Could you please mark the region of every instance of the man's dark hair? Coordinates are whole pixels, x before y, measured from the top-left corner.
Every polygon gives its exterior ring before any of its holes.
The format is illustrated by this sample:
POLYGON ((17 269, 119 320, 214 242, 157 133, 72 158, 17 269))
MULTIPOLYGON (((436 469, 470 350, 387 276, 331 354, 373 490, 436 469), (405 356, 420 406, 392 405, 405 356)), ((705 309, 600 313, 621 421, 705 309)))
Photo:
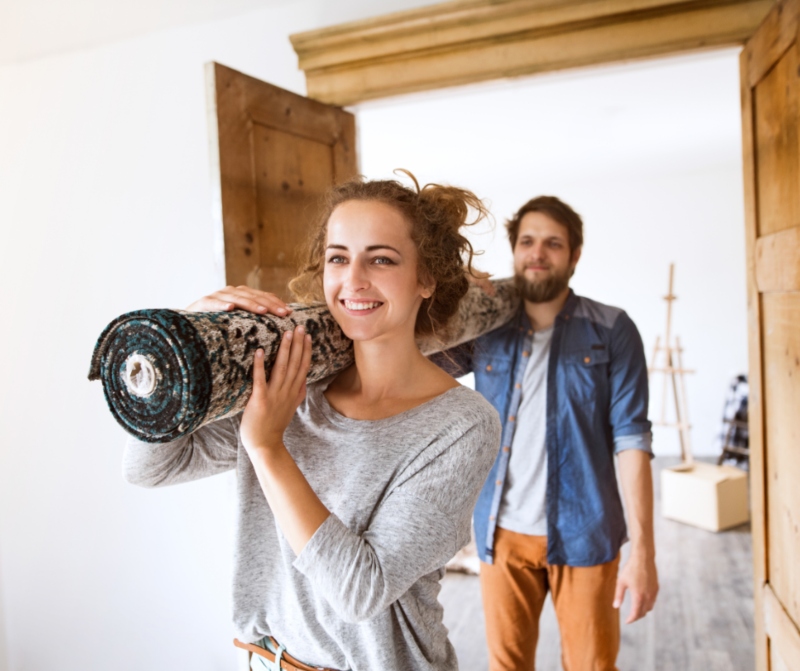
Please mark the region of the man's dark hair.
POLYGON ((583 223, 581 218, 570 206, 553 196, 539 196, 525 203, 506 223, 506 227, 510 243, 513 251, 516 244, 521 220, 525 215, 531 212, 540 212, 550 217, 558 223, 567 228, 570 250, 571 254, 583 244, 583 223))

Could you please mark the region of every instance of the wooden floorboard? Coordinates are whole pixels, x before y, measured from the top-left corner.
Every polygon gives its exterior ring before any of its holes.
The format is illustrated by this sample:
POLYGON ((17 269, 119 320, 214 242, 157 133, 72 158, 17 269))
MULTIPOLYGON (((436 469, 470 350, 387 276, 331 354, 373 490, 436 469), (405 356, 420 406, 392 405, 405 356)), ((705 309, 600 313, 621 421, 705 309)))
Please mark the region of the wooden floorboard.
MULTIPOLYGON (((620 671, 751 671, 754 667, 754 644, 751 541, 749 525, 716 534, 664 519, 660 516, 658 490, 660 468, 677 463, 674 459, 660 458, 654 460, 654 477, 656 488, 656 510, 655 523, 658 565, 661 590, 655 610, 644 619, 631 625, 622 625, 622 642, 618 665, 620 671)), ((486 671, 488 665, 478 577, 449 573, 444 580, 440 598, 445 610, 445 622, 458 655, 461 671, 486 671)), ((558 629, 552 605, 548 598, 542 617, 536 664, 537 671, 561 671, 558 629)), ((623 616, 628 612, 628 602, 623 605, 623 616)))

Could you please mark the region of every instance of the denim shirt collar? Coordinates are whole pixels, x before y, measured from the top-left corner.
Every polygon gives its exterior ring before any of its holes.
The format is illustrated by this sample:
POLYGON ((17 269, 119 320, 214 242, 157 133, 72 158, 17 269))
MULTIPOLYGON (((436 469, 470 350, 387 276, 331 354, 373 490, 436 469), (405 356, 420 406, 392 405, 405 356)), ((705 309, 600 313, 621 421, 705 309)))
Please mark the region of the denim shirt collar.
MULTIPOLYGON (((559 326, 565 322, 570 320, 578 306, 579 300, 574 291, 570 287, 566 301, 557 315, 554 325, 554 331, 560 330, 559 326)), ((520 310, 517 323, 519 329, 524 332, 533 330, 529 318, 525 309, 525 303, 523 299, 520 303, 520 310)))

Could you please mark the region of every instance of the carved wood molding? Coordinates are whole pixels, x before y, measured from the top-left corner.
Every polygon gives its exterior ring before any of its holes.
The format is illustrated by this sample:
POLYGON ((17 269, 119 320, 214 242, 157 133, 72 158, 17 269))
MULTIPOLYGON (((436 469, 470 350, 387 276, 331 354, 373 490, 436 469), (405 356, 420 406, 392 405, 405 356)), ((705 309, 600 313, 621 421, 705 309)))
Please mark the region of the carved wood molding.
POLYGON ((767 14, 774 0, 460 0, 292 35, 291 40, 306 76, 309 97, 340 105, 416 91, 595 64, 662 55, 675 52, 745 43, 767 14))

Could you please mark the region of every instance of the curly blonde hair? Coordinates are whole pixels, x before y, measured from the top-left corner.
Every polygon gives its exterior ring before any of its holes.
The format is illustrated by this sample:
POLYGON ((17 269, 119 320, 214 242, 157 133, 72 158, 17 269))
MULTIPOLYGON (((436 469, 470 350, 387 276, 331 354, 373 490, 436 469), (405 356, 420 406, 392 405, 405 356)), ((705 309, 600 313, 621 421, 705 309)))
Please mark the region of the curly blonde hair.
POLYGON ((289 288, 301 303, 324 301, 322 285, 328 220, 336 207, 348 201, 377 201, 396 208, 411 225, 411 237, 416 246, 418 263, 417 273, 421 283, 434 286, 432 295, 423 301, 417 316, 414 333, 421 336, 443 336, 469 286, 466 274, 475 274, 471 263, 476 253, 468 239, 460 232, 463 226, 475 224, 489 215, 485 205, 474 193, 457 187, 429 184, 421 187, 413 174, 405 170, 399 170, 413 181, 415 189, 405 186, 396 180, 367 180, 361 177, 333 187, 327 194, 315 229, 310 236, 298 276, 290 282, 289 288), (475 213, 475 218, 467 221, 471 208, 475 213))

